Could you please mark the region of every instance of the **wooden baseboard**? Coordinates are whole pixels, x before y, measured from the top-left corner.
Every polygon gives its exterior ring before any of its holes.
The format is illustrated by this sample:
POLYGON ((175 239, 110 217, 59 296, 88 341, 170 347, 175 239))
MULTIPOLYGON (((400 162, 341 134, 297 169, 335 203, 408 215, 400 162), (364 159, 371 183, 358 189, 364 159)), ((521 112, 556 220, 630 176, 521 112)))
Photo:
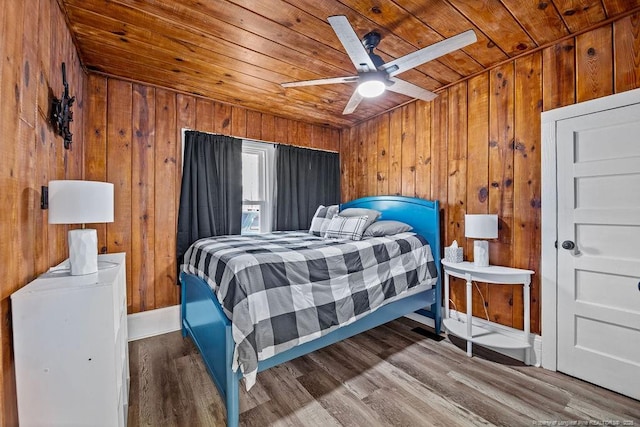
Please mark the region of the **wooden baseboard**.
POLYGON ((127 321, 129 341, 132 341, 176 331, 181 329, 180 312, 180 304, 168 307, 152 310, 131 314, 127 316, 127 321))

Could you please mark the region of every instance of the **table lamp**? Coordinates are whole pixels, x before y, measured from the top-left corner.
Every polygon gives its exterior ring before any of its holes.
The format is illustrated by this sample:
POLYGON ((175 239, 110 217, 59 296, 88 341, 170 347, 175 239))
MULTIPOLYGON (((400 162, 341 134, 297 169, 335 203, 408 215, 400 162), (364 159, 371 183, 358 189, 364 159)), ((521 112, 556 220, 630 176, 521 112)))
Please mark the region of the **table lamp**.
MULTIPOLYGON (((498 237, 498 216, 494 214, 467 214, 465 217, 465 237, 476 239, 494 239, 498 237)), ((477 267, 487 267, 489 264, 489 250, 488 241, 484 240, 474 240, 474 265, 477 267)))
POLYGON ((74 180, 57 180, 49 182, 48 193, 49 214, 48 219, 49 224, 83 224, 83 228, 69 230, 68 235, 70 275, 83 275, 96 273, 98 269, 97 233, 95 229, 84 229, 84 223, 105 223, 114 221, 114 187, 112 183, 74 180))

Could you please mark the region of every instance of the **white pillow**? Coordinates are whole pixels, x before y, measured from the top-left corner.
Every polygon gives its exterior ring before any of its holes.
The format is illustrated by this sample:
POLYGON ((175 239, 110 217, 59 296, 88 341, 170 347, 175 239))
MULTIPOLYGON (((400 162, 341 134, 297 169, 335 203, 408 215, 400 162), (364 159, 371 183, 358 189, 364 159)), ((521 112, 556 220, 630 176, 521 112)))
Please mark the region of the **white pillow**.
POLYGON ((320 205, 316 211, 313 218, 310 226, 309 233, 316 236, 324 236, 327 228, 332 218, 337 214, 340 205, 333 205, 325 207, 324 205, 320 205))
POLYGON ((348 208, 343 210, 338 213, 339 215, 344 217, 361 216, 368 216, 367 225, 366 223, 365 229, 377 220, 380 216, 381 212, 376 210, 364 208, 348 208))
POLYGON ((368 216, 356 216, 344 217, 336 214, 331 220, 324 236, 326 238, 348 239, 353 240, 361 240, 362 236, 367 224, 368 216))

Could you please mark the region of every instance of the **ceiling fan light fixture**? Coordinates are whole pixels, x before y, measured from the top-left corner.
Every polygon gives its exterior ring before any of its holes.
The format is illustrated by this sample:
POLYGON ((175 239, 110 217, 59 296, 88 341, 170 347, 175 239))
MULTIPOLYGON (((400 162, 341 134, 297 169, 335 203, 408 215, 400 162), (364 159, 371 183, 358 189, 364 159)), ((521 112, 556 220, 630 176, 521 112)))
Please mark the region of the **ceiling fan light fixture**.
POLYGON ((379 80, 365 80, 358 85, 357 90, 359 94, 363 97, 368 98, 372 98, 376 97, 380 95, 385 91, 386 87, 385 83, 379 80))

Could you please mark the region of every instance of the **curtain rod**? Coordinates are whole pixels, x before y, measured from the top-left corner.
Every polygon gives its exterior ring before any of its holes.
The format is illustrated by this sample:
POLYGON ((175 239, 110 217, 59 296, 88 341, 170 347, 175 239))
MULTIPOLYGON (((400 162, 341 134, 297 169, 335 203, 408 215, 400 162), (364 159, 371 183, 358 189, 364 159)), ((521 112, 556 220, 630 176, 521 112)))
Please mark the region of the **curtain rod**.
POLYGON ((330 150, 318 148, 314 148, 292 144, 275 142, 271 141, 266 141, 253 138, 241 137, 233 135, 229 135, 220 133, 197 130, 184 127, 180 129, 184 132, 185 131, 192 131, 199 132, 212 135, 225 136, 231 137, 244 140, 261 143, 270 144, 275 146, 280 145, 284 145, 313 150, 340 154, 339 151, 330 150))

